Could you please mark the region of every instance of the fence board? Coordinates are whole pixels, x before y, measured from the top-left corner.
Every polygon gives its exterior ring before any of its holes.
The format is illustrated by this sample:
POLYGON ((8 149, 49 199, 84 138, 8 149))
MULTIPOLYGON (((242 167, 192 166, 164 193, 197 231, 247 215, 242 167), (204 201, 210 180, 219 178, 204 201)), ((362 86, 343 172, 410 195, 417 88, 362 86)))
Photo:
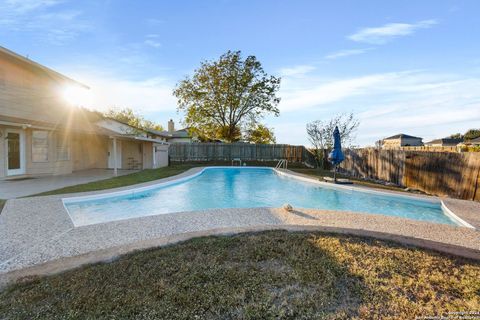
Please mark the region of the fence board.
POLYGON ((295 146, 283 144, 257 144, 235 143, 228 144, 226 143, 172 143, 169 148, 169 156, 171 161, 179 161, 183 162, 198 161, 230 161, 235 158, 239 158, 244 161, 277 161, 282 159, 286 159, 290 162, 302 163, 306 163, 310 165, 315 165, 315 160, 313 154, 307 150, 304 146, 295 146))
POLYGON ((390 182, 402 186, 417 189, 432 194, 470 200, 480 200, 480 153, 460 153, 395 150, 382 150, 368 148, 364 149, 345 150, 345 160, 341 166, 343 171, 353 176, 390 182))

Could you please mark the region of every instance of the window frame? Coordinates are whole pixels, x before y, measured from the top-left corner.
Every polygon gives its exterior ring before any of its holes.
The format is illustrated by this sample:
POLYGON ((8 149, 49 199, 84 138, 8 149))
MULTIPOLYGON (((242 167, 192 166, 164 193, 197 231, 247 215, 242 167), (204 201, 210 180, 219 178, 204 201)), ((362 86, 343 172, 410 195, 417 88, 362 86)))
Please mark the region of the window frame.
POLYGON ((50 137, 49 131, 45 130, 32 130, 31 137, 32 137, 31 146, 31 157, 32 163, 44 163, 49 162, 49 135, 50 137), (44 139, 45 143, 41 146, 36 146, 36 140, 42 139, 43 138, 35 137, 35 133, 45 133, 46 135, 44 139), (42 154, 37 150, 42 148, 45 152, 45 159, 36 159, 35 157, 42 154))

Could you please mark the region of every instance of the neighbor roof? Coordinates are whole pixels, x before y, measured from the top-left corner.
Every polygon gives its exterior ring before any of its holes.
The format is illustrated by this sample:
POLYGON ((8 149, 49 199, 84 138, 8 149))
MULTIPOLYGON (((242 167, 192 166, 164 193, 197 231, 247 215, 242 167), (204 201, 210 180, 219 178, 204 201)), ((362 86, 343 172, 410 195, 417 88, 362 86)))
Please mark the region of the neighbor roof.
POLYGON ((73 83, 82 87, 89 89, 89 87, 85 85, 60 73, 38 63, 20 55, 4 47, 0 46, 0 55, 2 54, 14 60, 19 63, 26 64, 36 70, 38 70, 46 73, 54 78, 73 83))
POLYGON ((439 144, 452 145, 452 146, 456 145, 461 142, 463 142, 463 139, 461 138, 442 138, 440 139, 436 139, 425 143, 426 145, 435 144, 439 144))
POLYGON ((190 136, 188 132, 188 128, 184 128, 184 129, 177 130, 172 133, 171 133, 167 131, 160 131, 152 129, 147 129, 144 131, 146 131, 152 134, 168 138, 189 138, 190 136))
POLYGON ((383 139, 386 140, 394 139, 405 138, 422 139, 422 138, 409 135, 408 135, 401 133, 399 134, 385 138, 383 139))

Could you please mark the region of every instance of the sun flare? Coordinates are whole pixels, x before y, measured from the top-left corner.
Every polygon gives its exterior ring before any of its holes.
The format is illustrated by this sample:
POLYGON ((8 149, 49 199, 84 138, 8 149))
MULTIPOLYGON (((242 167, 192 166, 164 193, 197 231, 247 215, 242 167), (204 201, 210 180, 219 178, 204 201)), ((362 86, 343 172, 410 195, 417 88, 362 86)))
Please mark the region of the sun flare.
POLYGON ((67 103, 73 106, 78 106, 87 107, 91 105, 92 99, 90 91, 87 89, 76 86, 70 86, 65 88, 64 87, 62 94, 63 97, 67 103))

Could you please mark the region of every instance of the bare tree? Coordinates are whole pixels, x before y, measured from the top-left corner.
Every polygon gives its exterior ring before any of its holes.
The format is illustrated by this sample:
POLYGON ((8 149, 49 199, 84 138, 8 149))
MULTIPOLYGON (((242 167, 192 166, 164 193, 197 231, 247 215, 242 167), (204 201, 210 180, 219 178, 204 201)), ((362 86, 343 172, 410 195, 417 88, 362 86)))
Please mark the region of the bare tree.
POLYGON ((306 128, 307 130, 308 138, 314 149, 315 156, 319 165, 320 165, 324 168, 328 165, 327 158, 328 151, 333 148, 333 132, 336 126, 339 128, 342 146, 348 148, 354 140, 356 131, 359 125, 359 121, 355 118, 353 113, 347 114, 343 113, 335 116, 328 121, 316 120, 307 124, 306 128))
POLYGON ((306 127, 308 138, 313 147, 314 155, 317 162, 317 165, 321 165, 323 168, 322 161, 323 157, 324 159, 325 141, 323 132, 324 130, 324 123, 320 120, 316 120, 307 124, 306 127))

